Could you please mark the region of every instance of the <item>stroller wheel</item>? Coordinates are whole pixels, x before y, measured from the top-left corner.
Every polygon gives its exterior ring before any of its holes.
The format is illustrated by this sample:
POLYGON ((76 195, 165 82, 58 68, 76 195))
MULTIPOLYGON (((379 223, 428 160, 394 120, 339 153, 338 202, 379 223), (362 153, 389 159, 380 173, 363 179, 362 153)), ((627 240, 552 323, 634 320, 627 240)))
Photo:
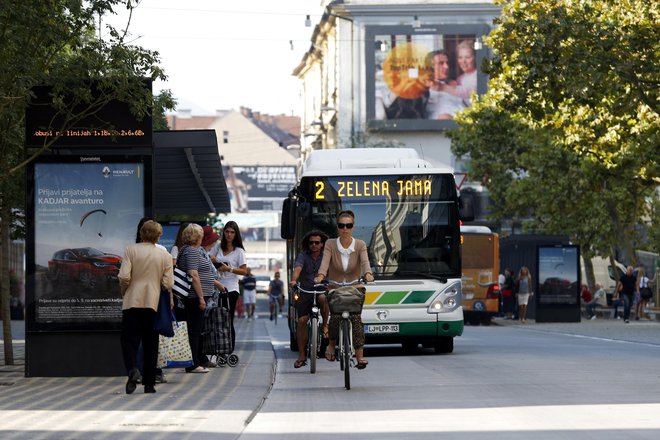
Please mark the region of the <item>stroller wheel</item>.
POLYGON ((227 364, 227 359, 225 356, 221 355, 219 355, 217 359, 217 365, 223 367, 225 367, 227 364))
POLYGON ((239 360, 238 356, 234 354, 228 355, 227 362, 230 367, 234 367, 238 364, 239 360))

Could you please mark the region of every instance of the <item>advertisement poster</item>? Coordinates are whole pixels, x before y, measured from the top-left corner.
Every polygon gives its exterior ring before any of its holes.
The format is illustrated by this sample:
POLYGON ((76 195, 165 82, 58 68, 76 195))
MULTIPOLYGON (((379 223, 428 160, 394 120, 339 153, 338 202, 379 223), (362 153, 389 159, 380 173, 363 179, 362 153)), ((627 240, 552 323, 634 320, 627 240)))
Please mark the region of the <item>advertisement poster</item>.
POLYGON ((119 323, 121 319, 121 296, 117 277, 125 246, 135 242, 136 226, 144 215, 145 197, 145 170, 142 162, 104 162, 98 157, 83 158, 79 163, 35 163, 34 170, 34 319, 37 324, 55 324, 59 327, 74 323, 97 323, 102 322, 119 323))
POLYGON ((374 42, 375 76, 375 99, 374 120, 408 119, 451 120, 455 114, 470 106, 472 93, 477 93, 477 60, 475 47, 476 35, 472 34, 455 35, 437 34, 423 35, 376 35, 374 42))
POLYGON ((538 300, 539 304, 562 304, 573 305, 577 304, 579 296, 579 273, 580 269, 578 248, 574 246, 559 246, 555 247, 538 247, 539 274, 538 287, 539 285, 538 300))
POLYGON ((487 75, 481 71, 482 62, 489 50, 483 46, 483 37, 491 31, 487 25, 475 24, 454 24, 448 25, 431 24, 418 27, 408 26, 368 26, 365 31, 366 113, 369 129, 394 131, 425 130, 442 130, 455 126, 453 120, 458 113, 471 106, 476 94, 481 95, 487 91, 487 75))
POLYGON ((296 171, 295 166, 225 166, 222 171, 226 178, 233 213, 246 213, 252 211, 281 211, 282 201, 296 183, 296 171))

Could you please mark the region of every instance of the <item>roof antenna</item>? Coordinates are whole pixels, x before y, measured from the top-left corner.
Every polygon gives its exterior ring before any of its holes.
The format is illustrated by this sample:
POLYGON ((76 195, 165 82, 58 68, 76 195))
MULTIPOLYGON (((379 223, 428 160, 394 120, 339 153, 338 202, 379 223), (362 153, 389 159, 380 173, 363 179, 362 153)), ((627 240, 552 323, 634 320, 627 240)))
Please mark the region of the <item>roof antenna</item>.
POLYGON ((419 144, 422 156, 422 160, 424 160, 426 162, 425 156, 422 144, 419 144))

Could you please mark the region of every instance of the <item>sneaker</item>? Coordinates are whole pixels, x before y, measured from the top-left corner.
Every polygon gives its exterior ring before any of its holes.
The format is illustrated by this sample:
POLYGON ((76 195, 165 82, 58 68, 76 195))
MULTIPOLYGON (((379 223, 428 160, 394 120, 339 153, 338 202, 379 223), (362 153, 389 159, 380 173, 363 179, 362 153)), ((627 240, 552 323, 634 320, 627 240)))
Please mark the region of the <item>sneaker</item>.
POLYGON ((189 371, 185 371, 188 373, 208 373, 210 370, 201 366, 197 366, 197 367, 189 371))
POLYGON ((629 321, 630 320, 626 319, 625 318, 624 323, 629 323, 629 321))
POLYGON ((211 361, 208 361, 203 363, 200 365, 204 368, 216 368, 217 366, 217 364, 211 361))
POLYGON ((592 315, 589 319, 590 320, 595 320, 596 319, 596 315, 592 315))
POLYGON ((155 382, 158 383, 166 383, 168 382, 164 374, 160 375, 156 375, 155 378, 155 382))

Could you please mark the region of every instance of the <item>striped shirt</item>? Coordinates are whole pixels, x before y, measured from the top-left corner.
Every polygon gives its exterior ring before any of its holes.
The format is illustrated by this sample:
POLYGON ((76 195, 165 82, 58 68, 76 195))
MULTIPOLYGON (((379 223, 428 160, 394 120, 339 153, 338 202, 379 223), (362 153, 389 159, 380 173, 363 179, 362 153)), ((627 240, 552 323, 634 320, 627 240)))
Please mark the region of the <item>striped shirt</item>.
POLYGON ((212 296, 214 291, 214 275, 215 269, 206 253, 201 247, 197 248, 188 245, 184 245, 179 251, 177 263, 177 267, 187 272, 191 270, 197 270, 199 275, 203 293, 203 296, 208 297, 212 296))

